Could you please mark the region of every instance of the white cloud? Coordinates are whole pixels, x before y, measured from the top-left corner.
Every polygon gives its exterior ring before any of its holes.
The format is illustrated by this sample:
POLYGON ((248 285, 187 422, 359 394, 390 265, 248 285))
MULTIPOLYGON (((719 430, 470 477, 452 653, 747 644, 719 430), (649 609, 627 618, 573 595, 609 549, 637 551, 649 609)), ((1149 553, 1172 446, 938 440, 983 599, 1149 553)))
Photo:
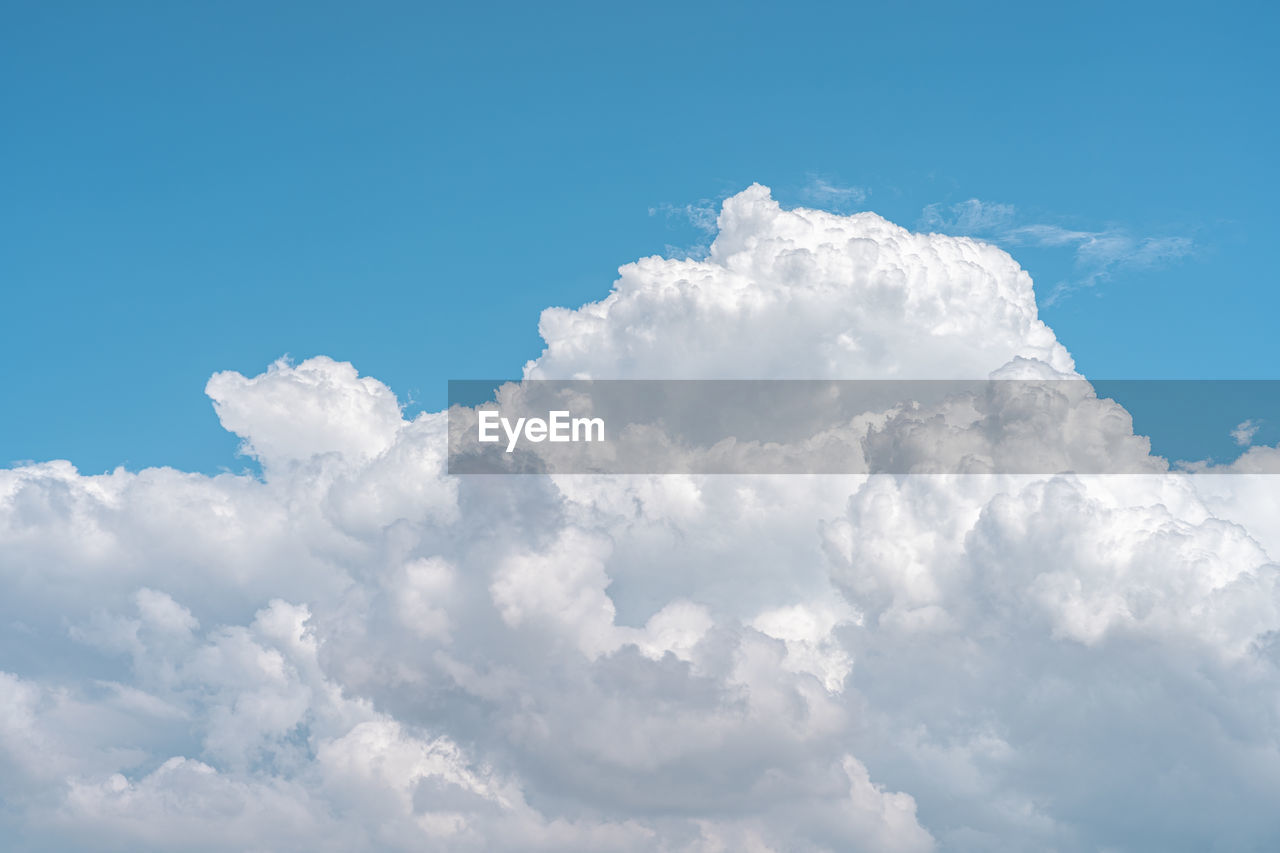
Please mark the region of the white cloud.
POLYGON ((810 673, 819 679, 828 691, 837 693, 842 691, 844 682, 852 667, 852 661, 833 631, 838 625, 860 622, 860 614, 839 602, 820 601, 814 608, 799 604, 771 609, 757 615, 750 625, 768 636, 784 641, 787 652, 783 665, 790 671, 810 673))
POLYGON ((718 219, 718 233, 704 261, 649 257, 623 267, 610 295, 578 310, 548 308, 538 324, 547 349, 524 369, 527 378, 983 378, 1016 356, 1038 359, 1065 373, 1074 369, 1069 355, 1038 317, 1031 279, 1003 250, 968 238, 914 234, 870 212, 842 216, 818 210, 783 210, 764 187, 756 185, 726 200, 718 219))
POLYGON ((708 199, 701 199, 700 201, 676 205, 665 203, 649 208, 648 212, 651 217, 661 213, 668 222, 687 223, 701 238, 698 242, 685 246, 667 244, 664 248, 665 255, 672 258, 697 259, 705 257, 716 230, 718 203, 708 199))
POLYGON ((1119 270, 1148 268, 1167 264, 1189 255, 1194 249, 1193 240, 1180 236, 1135 236, 1125 229, 1113 227, 1098 231, 1069 229, 1058 225, 1024 222, 1013 205, 971 199, 951 205, 929 204, 922 213, 921 223, 924 227, 951 233, 978 236, 1012 247, 1024 245, 1072 249, 1077 274, 1073 279, 1060 282, 1047 293, 1044 303, 1051 304, 1074 290, 1095 286, 1119 270))
POLYGON ((320 356, 293 367, 283 359, 273 364, 265 374, 249 379, 230 371, 215 373, 205 386, 224 427, 244 438, 244 451, 269 466, 305 460, 330 452, 355 461, 375 458, 390 446, 402 424, 397 397, 384 385, 371 378, 358 378, 354 367, 320 356))
POLYGON ((935 202, 925 207, 922 213, 922 223, 925 227, 945 230, 963 234, 987 234, 1012 227, 1016 212, 1013 205, 986 202, 976 199, 971 199, 947 206, 935 202))
POLYGON ((846 213, 848 208, 863 204, 870 193, 863 187, 842 185, 833 181, 814 175, 801 191, 805 198, 830 209, 846 213))
MULTIPOLYGON (((163 468, 86 477, 59 461, 0 472, 0 760, 1 832, 25 848, 132 850, 728 850, 1257 849, 1273 846, 1280 771, 1276 713, 1280 577, 1266 550, 1280 545, 1280 489, 1261 477, 448 477, 443 414, 405 418, 386 386, 330 359, 313 359, 251 377, 219 373, 208 384, 220 418, 262 462, 264 475, 201 476, 163 468)), ((649 258, 624 267, 612 294, 577 311, 544 312, 545 354, 525 368, 528 376, 962 377, 1073 374, 1070 356, 1038 318, 1030 280, 1005 252, 968 238, 913 234, 874 215, 781 209, 761 186, 727 199, 707 258, 700 261, 649 258)), ((998 410, 1006 433, 1039 429, 1109 454, 1144 454, 1121 410, 1080 398, 1049 426, 1012 404, 998 410)), ((922 421, 893 420, 888 440, 923 454, 952 452, 947 441, 921 442, 922 421)))
POLYGON ((1237 445, 1243 447, 1247 447, 1251 444, 1254 437, 1261 427, 1261 423, 1252 419, 1247 419, 1235 427, 1231 432, 1231 436, 1237 445))

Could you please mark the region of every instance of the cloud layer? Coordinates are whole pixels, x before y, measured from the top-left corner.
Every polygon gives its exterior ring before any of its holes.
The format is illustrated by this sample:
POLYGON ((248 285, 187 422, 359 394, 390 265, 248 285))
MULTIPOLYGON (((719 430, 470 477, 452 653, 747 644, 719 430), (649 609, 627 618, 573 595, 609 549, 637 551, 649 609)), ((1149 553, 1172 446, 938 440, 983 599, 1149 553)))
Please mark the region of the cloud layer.
MULTIPOLYGON (((22 849, 882 851, 1271 849, 1280 835, 1272 809, 1280 795, 1276 631, 1280 627, 1275 490, 1265 478, 1111 477, 448 477, 442 412, 405 420, 391 390, 348 365, 317 357, 250 377, 220 372, 207 385, 220 420, 262 464, 263 477, 156 469, 84 477, 63 461, 0 471, 0 829, 22 849)), ((977 378, 1029 365, 1074 376, 1072 359, 1037 315, 1031 280, 1004 251, 966 238, 914 234, 873 215, 783 209, 758 185, 726 201, 706 260, 644 259, 627 266, 602 302, 542 314, 546 352, 524 368, 526 377, 977 378)))

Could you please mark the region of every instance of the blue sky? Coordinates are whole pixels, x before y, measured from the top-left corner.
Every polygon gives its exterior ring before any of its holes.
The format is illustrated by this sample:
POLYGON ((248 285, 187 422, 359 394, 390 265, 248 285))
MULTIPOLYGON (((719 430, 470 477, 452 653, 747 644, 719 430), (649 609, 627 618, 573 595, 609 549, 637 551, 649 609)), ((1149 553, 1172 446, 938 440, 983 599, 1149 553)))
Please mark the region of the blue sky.
POLYGON ((700 210, 758 180, 785 203, 872 209, 906 226, 973 232, 1005 244, 1038 281, 1043 315, 1088 376, 1119 378, 1275 377, 1276 98, 1273 7, 1160 4, 835 4, 789 8, 776 4, 507 5, 7 2, 0 37, 0 294, 0 462, 67 457, 87 472, 160 464, 205 471, 243 467, 202 390, 214 370, 258 372, 280 355, 346 358, 418 406, 441 406, 447 378, 513 375, 539 351, 538 311, 603 297, 621 263, 703 242, 700 210))

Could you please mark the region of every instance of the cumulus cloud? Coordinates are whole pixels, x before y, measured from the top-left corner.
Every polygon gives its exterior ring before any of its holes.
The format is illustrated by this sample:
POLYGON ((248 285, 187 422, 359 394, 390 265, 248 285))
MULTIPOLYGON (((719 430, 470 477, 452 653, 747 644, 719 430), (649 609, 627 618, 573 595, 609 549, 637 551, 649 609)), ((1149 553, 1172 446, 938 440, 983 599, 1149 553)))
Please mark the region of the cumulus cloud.
MULTIPOLYGON (((155 469, 84 477, 65 461, 0 470, 0 756, 0 829, 18 848, 134 850, 391 850, 880 851, 1268 849, 1277 839, 1272 810, 1280 791, 1276 635, 1280 629, 1275 486, 1253 477, 769 476, 451 477, 445 472, 445 414, 404 417, 392 391, 349 365, 322 358, 273 365, 257 377, 217 373, 207 387, 221 421, 262 464, 262 477, 155 469)), ((783 209, 757 185, 725 201, 705 260, 646 258, 623 268, 611 294, 577 310, 547 309, 540 322, 547 350, 524 368, 527 377, 968 378, 1075 375, 1072 358, 1038 317, 1032 281, 1004 251, 966 237, 914 234, 874 215, 783 209)), ((1146 454, 1120 410, 1054 427, 1116 453, 1146 454)), ((908 417, 886 427, 888 446, 947 453, 947 442, 918 442, 921 423, 908 417)), ((1038 408, 1004 407, 1006 429, 1037 428, 1038 408)))
POLYGON ((967 238, 913 233, 869 212, 843 216, 818 210, 783 210, 765 187, 755 185, 725 201, 718 218, 718 232, 705 260, 673 260, 654 256, 624 266, 609 296, 576 310, 548 308, 538 324, 547 349, 524 369, 525 378, 983 378, 1017 356, 1035 359, 1066 373, 1075 369, 1071 357, 1038 316, 1031 279, 1004 250, 967 238))
POLYGON ((205 386, 223 427, 244 439, 243 451, 259 459, 266 466, 307 460, 329 452, 354 461, 375 458, 390 446, 402 424, 399 403, 390 389, 370 377, 359 378, 353 366, 320 356, 293 367, 283 360, 274 363, 265 374, 250 379, 231 371, 215 373, 205 386))

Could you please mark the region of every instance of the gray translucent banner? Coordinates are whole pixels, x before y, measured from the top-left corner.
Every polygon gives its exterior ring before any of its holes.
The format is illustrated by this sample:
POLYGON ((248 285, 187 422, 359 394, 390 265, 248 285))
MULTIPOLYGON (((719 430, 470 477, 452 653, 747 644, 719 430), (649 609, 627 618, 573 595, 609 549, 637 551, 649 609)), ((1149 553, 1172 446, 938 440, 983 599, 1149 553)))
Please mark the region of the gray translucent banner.
POLYGON ((1156 380, 1004 379, 1000 380, 453 380, 449 382, 448 469, 451 474, 986 474, 1158 474, 1173 470, 1209 473, 1272 473, 1280 470, 1276 449, 1258 444, 1280 420, 1280 380, 1156 380))

